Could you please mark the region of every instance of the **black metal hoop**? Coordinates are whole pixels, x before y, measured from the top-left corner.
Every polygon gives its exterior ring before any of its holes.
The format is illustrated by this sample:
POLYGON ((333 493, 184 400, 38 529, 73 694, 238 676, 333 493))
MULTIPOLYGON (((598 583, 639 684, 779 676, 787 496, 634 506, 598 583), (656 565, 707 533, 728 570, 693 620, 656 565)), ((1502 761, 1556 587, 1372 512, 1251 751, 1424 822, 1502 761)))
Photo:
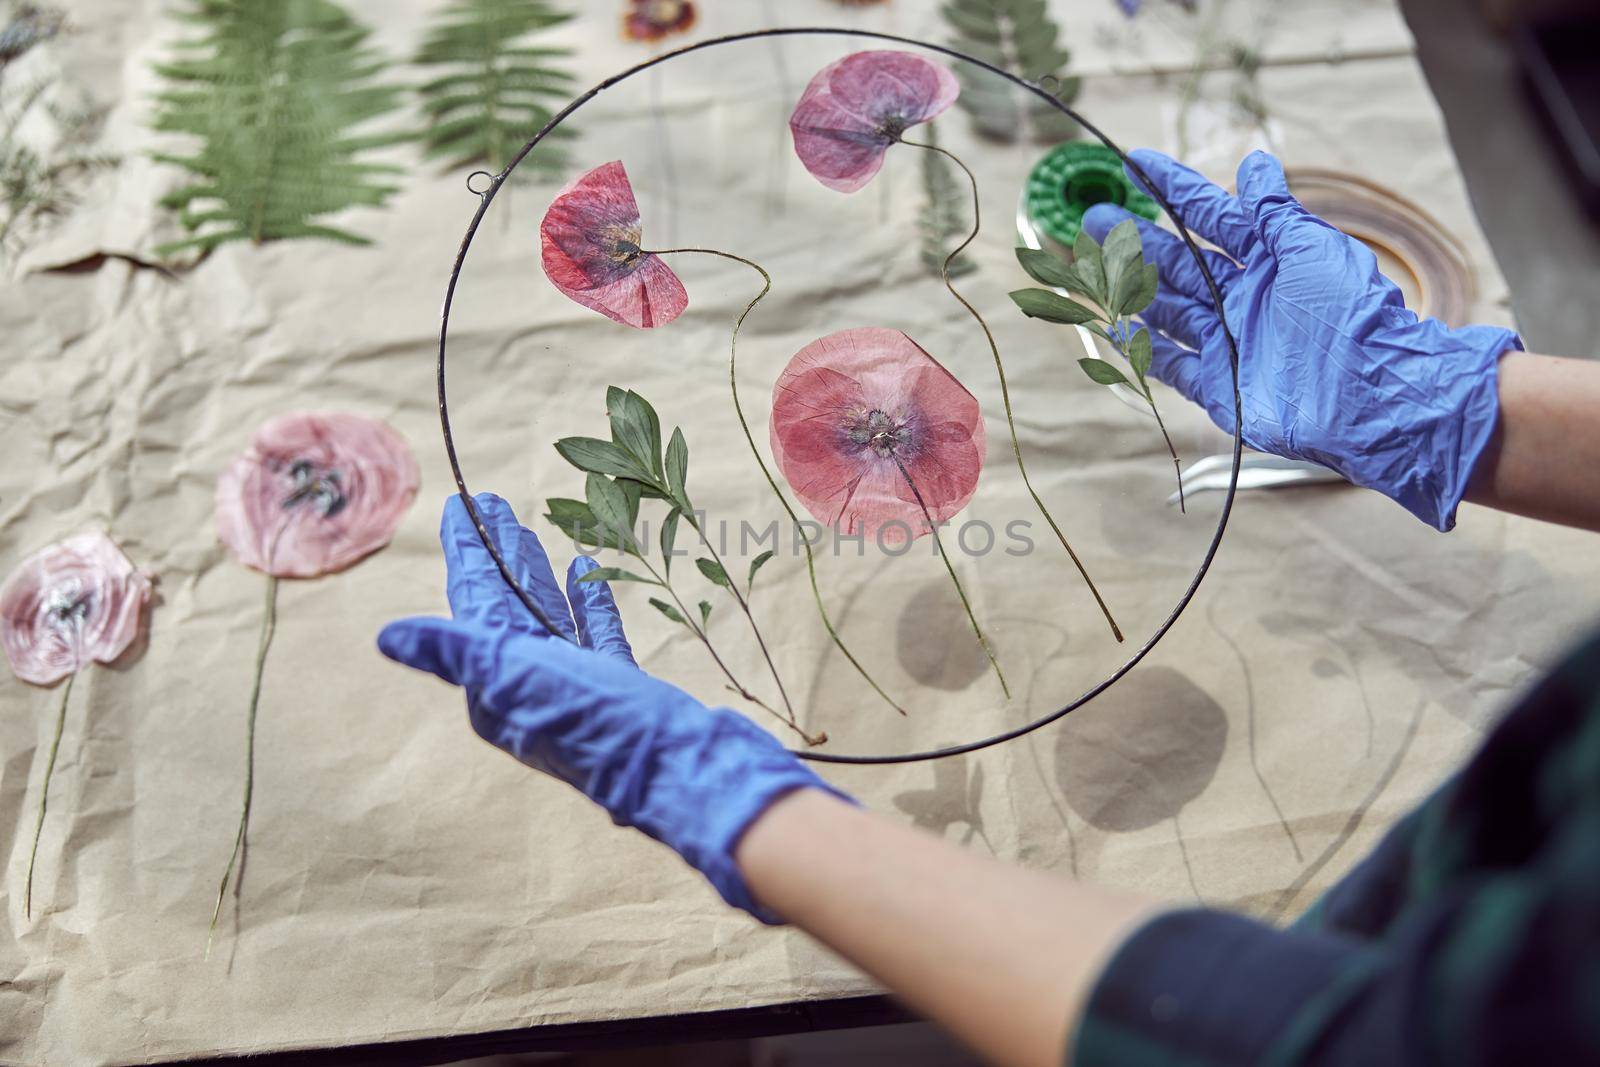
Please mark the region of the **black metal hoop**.
POLYGON ((1222 294, 1205 259, 1177 212, 1140 166, 1100 130, 1037 83, 1016 76, 989 63, 949 47, 891 34, 850 28, 798 27, 760 30, 707 39, 655 56, 603 81, 569 103, 540 130, 481 191, 468 184, 480 201, 453 262, 442 310, 437 368, 437 385, 440 421, 448 460, 462 500, 478 534, 505 581, 531 613, 553 634, 560 633, 528 592, 519 585, 487 529, 462 475, 450 423, 446 390, 446 353, 451 309, 465 259, 486 212, 509 175, 537 145, 575 111, 608 88, 671 59, 712 47, 754 39, 808 35, 865 38, 903 44, 939 53, 994 74, 1059 109, 1113 151, 1150 192, 1177 227, 1178 234, 1192 254, 1211 295, 1228 344, 1232 373, 1235 423, 1231 478, 1215 533, 1194 577, 1171 613, 1120 668, 1067 705, 1019 727, 973 742, 902 755, 859 756, 792 750, 797 757, 814 762, 850 765, 881 765, 920 762, 975 752, 1011 741, 1058 721, 1098 696, 1133 669, 1169 631, 1192 600, 1220 548, 1235 499, 1243 447, 1238 348, 1225 319, 1222 294))

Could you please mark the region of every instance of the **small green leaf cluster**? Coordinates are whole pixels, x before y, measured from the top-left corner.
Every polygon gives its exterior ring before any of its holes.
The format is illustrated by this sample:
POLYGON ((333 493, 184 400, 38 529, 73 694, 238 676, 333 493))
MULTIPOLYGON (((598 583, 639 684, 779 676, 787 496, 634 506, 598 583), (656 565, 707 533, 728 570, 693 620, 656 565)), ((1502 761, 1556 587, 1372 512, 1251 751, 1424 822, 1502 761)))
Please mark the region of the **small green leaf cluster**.
MULTIPOLYGON (((611 549, 645 562, 650 574, 642 575, 622 567, 598 567, 579 581, 631 581, 670 589, 670 573, 680 526, 685 519, 698 532, 697 514, 687 489, 688 445, 680 427, 674 429, 664 450, 659 416, 651 404, 638 393, 610 386, 606 403, 611 433, 610 440, 588 437, 567 437, 554 445, 561 457, 586 474, 585 499, 550 498, 546 518, 577 544, 595 548, 611 549), (660 529, 661 572, 648 565, 647 548, 636 535, 641 503, 647 499, 663 500, 669 507, 660 529)), ((703 557, 696 559, 697 570, 709 581, 737 596, 739 591, 720 560, 703 557)), ((670 620, 694 629, 682 611, 663 600, 651 599, 651 604, 670 620)), ((759 571, 775 554, 767 550, 751 562, 745 587, 747 596, 759 571)), ((701 627, 708 621, 713 605, 703 600, 698 605, 701 627)))
MULTIPOLYGON (((918 221, 921 260, 927 270, 936 277, 942 277, 951 246, 963 239, 972 226, 965 187, 956 177, 955 168, 945 156, 936 151, 922 152, 921 171, 924 198, 918 221)), ((976 270, 976 264, 964 254, 948 261, 950 277, 962 276, 976 270)), ((926 144, 936 147, 939 141, 934 124, 927 127, 926 144)))
POLYGON ((1136 324, 1133 317, 1147 310, 1159 292, 1159 268, 1145 261, 1138 223, 1128 218, 1111 230, 1102 246, 1085 231, 1078 236, 1070 263, 1048 252, 1017 247, 1017 259, 1029 276, 1052 289, 1022 289, 1009 294, 1018 307, 1031 318, 1083 327, 1103 339, 1124 356, 1133 374, 1133 382, 1118 366, 1097 357, 1080 358, 1079 365, 1090 380, 1104 386, 1124 386, 1137 389, 1155 417, 1179 475, 1179 497, 1182 504, 1183 492, 1180 462, 1147 380, 1153 356, 1153 340, 1149 330, 1136 324), (1083 299, 1076 301, 1053 290, 1063 290, 1083 299))
MULTIPOLYGON (((1102 246, 1083 231, 1074 246, 1074 260, 1070 264, 1045 251, 1021 248, 1015 251, 1020 264, 1035 280, 1081 297, 1090 305, 1045 289, 1023 289, 1010 295, 1025 315, 1047 321, 1084 327, 1114 346, 1129 362, 1140 392, 1153 404, 1147 379, 1152 353, 1152 339, 1144 327, 1135 328, 1131 318, 1151 305, 1159 289, 1158 267, 1144 261, 1141 239, 1135 222, 1126 220, 1113 229, 1102 246)), ((1101 385, 1133 385, 1118 367, 1104 360, 1092 357, 1079 360, 1086 375, 1101 385)))
MULTIPOLYGON (((1069 104, 1078 96, 1080 81, 1066 73, 1072 55, 1062 42, 1062 33, 1049 14, 1047 0, 948 0, 940 10, 953 36, 950 44, 962 51, 1024 79, 1051 82, 1057 99, 1069 104)), ((958 64, 955 70, 963 88, 957 102, 970 116, 977 131, 987 137, 1011 144, 1026 134, 1041 143, 1057 143, 1077 135, 1078 125, 1058 108, 1029 94, 1025 98, 1012 85, 990 73, 966 64, 958 64)))

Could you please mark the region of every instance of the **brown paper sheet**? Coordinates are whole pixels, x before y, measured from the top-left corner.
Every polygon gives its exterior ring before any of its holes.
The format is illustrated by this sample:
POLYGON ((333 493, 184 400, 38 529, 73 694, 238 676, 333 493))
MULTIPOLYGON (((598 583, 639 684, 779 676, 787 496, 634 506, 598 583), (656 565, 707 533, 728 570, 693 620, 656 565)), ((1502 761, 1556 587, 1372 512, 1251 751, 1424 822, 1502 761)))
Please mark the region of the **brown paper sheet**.
MULTIPOLYGON (((436 514, 450 487, 434 416, 432 352, 446 269, 475 204, 459 174, 412 166, 391 209, 350 214, 374 249, 303 243, 227 247, 176 280, 95 253, 141 254, 176 232, 154 201, 177 177, 148 159, 151 68, 173 28, 159 3, 76 3, 83 33, 61 61, 115 104, 105 137, 125 160, 1 289, 0 566, 83 526, 104 526, 161 581, 146 654, 126 669, 89 669, 77 684, 50 799, 30 921, 20 895, 54 694, 0 680, 0 1061, 11 1064, 146 1062, 699 1011, 863 993, 871 983, 793 931, 766 929, 722 906, 697 875, 560 784, 528 772, 471 735, 456 692, 383 661, 372 638, 392 617, 444 609, 436 514), (416 448, 425 488, 392 547, 342 575, 284 585, 260 714, 255 807, 241 898, 225 910, 216 953, 203 960, 210 906, 231 842, 243 768, 243 715, 265 579, 227 558, 210 525, 215 476, 267 415, 303 407, 352 409, 389 420, 416 448)), ((1581 535, 1465 508, 1458 531, 1440 537, 1373 493, 1321 488, 1242 496, 1213 572, 1187 615, 1136 674, 1069 720, 1011 745, 947 763, 824 771, 867 804, 1010 861, 1281 920, 1306 905, 1464 757, 1500 708, 1588 622, 1600 591, 1600 559, 1581 535)), ((805 341, 848 325, 892 325, 913 335, 980 396, 989 425, 989 466, 967 516, 1001 530, 1001 546, 960 566, 1019 695, 1003 707, 928 542, 897 561, 851 548, 821 561, 825 593, 853 645, 916 711, 903 720, 878 704, 830 648, 809 607, 802 561, 788 549, 766 570, 756 604, 809 723, 829 730, 835 751, 890 752, 976 738, 1060 705, 1110 672, 1123 658, 1061 553, 1051 550, 1010 466, 993 372, 979 333, 917 261, 918 160, 899 150, 872 188, 846 199, 816 186, 787 155, 783 103, 841 44, 794 41, 708 54, 613 91, 582 113, 578 159, 628 161, 652 238, 727 247, 764 261, 779 286, 747 326, 741 374, 753 424, 764 427, 771 377, 805 341), (1005 523, 1033 520, 1034 553, 1006 556, 1005 523)), ((737 528, 777 519, 725 402, 725 343, 731 317, 756 288, 738 265, 679 258, 692 307, 669 331, 634 334, 564 301, 539 276, 533 235, 550 188, 524 184, 496 203, 464 275, 451 349, 453 407, 470 482, 503 493, 534 526, 545 495, 575 495, 581 483, 548 446, 559 435, 598 432, 605 385, 637 387, 689 435, 698 502, 737 528)), ((939 131, 979 171, 987 225, 967 286, 1008 352, 1020 434, 1037 483, 1075 539, 1136 647, 1171 609, 1202 556, 1222 498, 1197 495, 1186 518, 1163 506, 1172 473, 1151 423, 1079 377, 1070 333, 1016 316, 1004 294, 1025 281, 1011 261, 1013 194, 1035 151, 976 143, 955 113, 939 131)), ((1436 110, 1414 60, 1404 56, 1345 65, 1270 66, 1261 74, 1277 150, 1292 163, 1356 170, 1425 203, 1468 245, 1480 275, 1480 321, 1505 321, 1505 290, 1471 214, 1436 110)), ((1171 80, 1103 75, 1087 80, 1081 107, 1124 144, 1174 145, 1171 80)), ((1349 38, 1403 51, 1410 44, 1391 4, 1307 2, 1281 5, 1286 55, 1349 38)), ((627 589, 620 593, 641 662, 710 701, 725 696, 704 659, 627 589)), ((811 0, 784 6, 783 17, 941 36, 931 1, 857 12, 811 0)), ((588 81, 647 53, 617 40, 613 12, 597 4, 567 30, 588 81)), ((1092 42, 1125 31, 1109 1, 1058 3, 1088 70, 1114 68, 1092 42)), ((413 47, 430 3, 352 2, 392 53, 413 47)), ((1225 448, 1227 439, 1168 391, 1159 397, 1186 460, 1225 448)), ((1250 137, 1231 133, 1224 115, 1195 156, 1222 181, 1250 137)), ((733 613, 719 609, 712 632, 758 689, 761 664, 733 613)), ((751 28, 767 17, 754 5, 707 5, 705 32, 751 28)))

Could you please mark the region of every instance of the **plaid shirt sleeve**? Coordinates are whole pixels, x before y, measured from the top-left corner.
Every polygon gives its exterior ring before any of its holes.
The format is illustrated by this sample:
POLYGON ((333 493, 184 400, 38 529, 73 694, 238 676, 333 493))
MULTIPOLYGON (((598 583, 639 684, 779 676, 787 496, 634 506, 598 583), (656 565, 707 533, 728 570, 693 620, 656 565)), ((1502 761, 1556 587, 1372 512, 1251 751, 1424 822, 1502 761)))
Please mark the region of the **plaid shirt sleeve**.
POLYGON ((1185 910, 1160 915, 1135 933, 1118 951, 1098 981, 1068 1059, 1076 1067, 1219 1067, 1238 1064, 1377 1067, 1393 1064, 1506 1065, 1600 1063, 1600 642, 1599 636, 1578 650, 1504 720, 1463 772, 1391 832, 1383 843, 1296 926, 1285 931, 1217 910, 1185 910))

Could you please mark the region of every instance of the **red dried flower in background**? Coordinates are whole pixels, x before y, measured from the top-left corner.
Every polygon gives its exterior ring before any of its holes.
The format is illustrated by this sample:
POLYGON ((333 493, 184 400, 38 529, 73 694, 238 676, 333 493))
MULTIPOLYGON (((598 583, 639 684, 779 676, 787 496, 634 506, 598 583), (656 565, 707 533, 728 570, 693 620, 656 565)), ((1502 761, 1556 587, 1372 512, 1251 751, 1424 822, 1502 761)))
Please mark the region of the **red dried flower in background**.
POLYGON ((580 176, 559 192, 541 223, 542 264, 548 278, 565 296, 620 323, 638 328, 651 328, 668 324, 684 312, 689 300, 681 281, 658 255, 641 250, 642 230, 640 212, 623 164, 613 160, 580 176))
POLYGON ((626 38, 638 41, 656 41, 669 36, 687 32, 695 24, 697 16, 695 5, 689 0, 629 0, 623 15, 623 33, 626 38))
POLYGON ((951 107, 960 93, 959 83, 947 68, 921 56, 903 51, 870 51, 851 54, 823 69, 814 77, 803 94, 790 120, 796 153, 809 172, 830 189, 846 193, 858 191, 880 171, 888 148, 899 142, 905 130, 932 119, 951 107))
POLYGON ((214 517, 220 538, 243 564, 276 577, 308 578, 341 570, 387 544, 416 495, 420 479, 416 462, 406 442, 384 423, 359 415, 340 413, 294 413, 272 419, 258 429, 247 451, 235 459, 217 482, 214 517))
POLYGON ((36 685, 50 685, 94 662, 111 663, 123 654, 139 635, 144 608, 151 596, 152 584, 104 533, 94 532, 74 536, 28 557, 0 588, 0 639, 17 678, 36 685))
POLYGON ((900 330, 858 327, 813 341, 794 356, 776 383, 770 430, 771 448, 784 475, 805 507, 820 521, 848 533, 879 537, 888 544, 929 534, 929 518, 940 523, 960 512, 975 492, 984 458, 985 428, 977 400, 941 365, 900 330))

